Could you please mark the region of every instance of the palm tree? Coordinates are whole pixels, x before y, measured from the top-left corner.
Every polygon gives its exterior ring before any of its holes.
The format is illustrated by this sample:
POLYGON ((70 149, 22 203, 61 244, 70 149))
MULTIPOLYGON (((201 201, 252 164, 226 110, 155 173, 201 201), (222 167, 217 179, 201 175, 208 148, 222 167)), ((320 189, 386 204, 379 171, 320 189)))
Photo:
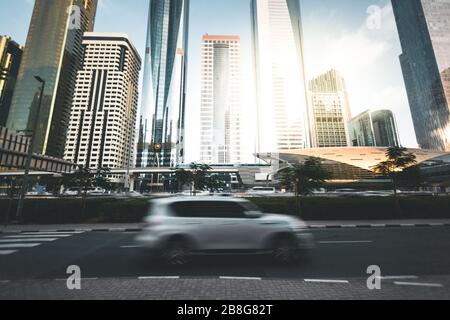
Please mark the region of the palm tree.
POLYGON ((190 168, 192 172, 193 179, 192 180, 193 193, 195 196, 197 191, 202 191, 206 189, 208 185, 208 172, 213 169, 208 165, 206 164, 202 164, 192 163, 190 167, 190 168))
POLYGON ((406 170, 412 167, 417 164, 416 156, 408 151, 408 149, 401 147, 392 147, 387 150, 386 154, 387 160, 383 161, 376 165, 371 168, 374 172, 390 178, 393 190, 395 205, 398 211, 400 211, 400 206, 398 200, 398 192, 397 188, 399 175, 403 173, 406 170))
POLYGON ((219 191, 221 189, 225 188, 226 184, 223 180, 221 180, 219 176, 214 174, 215 175, 212 175, 207 178, 206 185, 207 189, 212 193, 219 191))
POLYGON ((79 192, 78 193, 82 195, 82 213, 84 217, 86 209, 86 200, 89 189, 96 187, 102 187, 106 189, 110 186, 110 182, 107 176, 110 172, 110 168, 100 168, 93 172, 91 168, 80 165, 76 171, 72 173, 63 176, 64 185, 67 187, 71 187, 78 188, 79 192))
POLYGON ((193 176, 192 172, 186 170, 182 168, 179 168, 175 170, 174 178, 175 178, 177 186, 177 191, 180 192, 183 190, 183 186, 190 184, 192 184, 193 180, 193 176))
POLYGON ((325 169, 322 163, 322 159, 311 157, 306 159, 303 163, 292 165, 281 171, 282 181, 288 188, 293 188, 295 191, 295 195, 298 213, 301 214, 301 208, 300 197, 303 196, 311 195, 314 190, 322 187, 331 177, 331 173, 325 169))

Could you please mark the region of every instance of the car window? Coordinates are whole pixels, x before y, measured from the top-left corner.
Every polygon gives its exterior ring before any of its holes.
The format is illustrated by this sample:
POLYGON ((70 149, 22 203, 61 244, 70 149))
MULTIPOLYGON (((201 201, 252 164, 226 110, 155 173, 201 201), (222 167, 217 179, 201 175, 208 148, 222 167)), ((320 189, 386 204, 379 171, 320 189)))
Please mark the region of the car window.
POLYGON ((245 208, 236 203, 227 201, 188 201, 184 202, 178 202, 171 205, 172 210, 174 211, 175 215, 179 217, 194 218, 245 218, 245 208))

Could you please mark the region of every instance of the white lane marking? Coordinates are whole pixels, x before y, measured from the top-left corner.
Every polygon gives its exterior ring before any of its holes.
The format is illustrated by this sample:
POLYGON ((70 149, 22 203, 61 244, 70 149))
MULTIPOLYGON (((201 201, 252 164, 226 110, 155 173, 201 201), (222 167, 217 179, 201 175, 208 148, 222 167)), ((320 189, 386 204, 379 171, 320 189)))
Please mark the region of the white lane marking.
POLYGON ((180 279, 180 277, 178 276, 142 276, 137 278, 140 280, 145 280, 162 279, 180 279))
POLYGON ((227 276, 220 276, 219 278, 223 280, 262 280, 262 278, 260 277, 243 277, 227 276))
POLYGON ((382 227, 382 228, 386 227, 386 224, 372 224, 371 227, 382 227))
POLYGON ((326 226, 324 225, 311 225, 308 227, 313 228, 326 228, 326 226))
POLYGON ((445 287, 441 284, 435 283, 426 283, 408 282, 394 282, 395 285, 406 286, 414 286, 431 287, 445 287))
POLYGON ((305 282, 318 283, 334 283, 339 284, 337 283, 344 284, 349 284, 349 281, 345 280, 337 280, 319 279, 304 279, 305 282))
POLYGON ((364 243, 372 243, 375 241, 367 240, 362 240, 360 241, 319 241, 319 243, 324 244, 347 244, 364 243))
POLYGON ((131 245, 127 246, 121 246, 120 248, 126 249, 133 248, 141 248, 144 246, 138 245, 131 245))
POLYGON ((0 280, 1 285, 2 284, 6 284, 12 282, 9 280, 0 280))
POLYGON ((22 242, 52 242, 57 240, 60 238, 35 238, 31 239, 0 239, 0 243, 8 243, 15 242, 13 243, 22 242))
POLYGON ((24 238, 22 239, 29 238, 31 239, 36 238, 66 238, 71 236, 73 235, 48 235, 42 234, 40 235, 21 235, 7 236, 3 238, 7 239, 19 239, 24 238))
POLYGON ((443 226, 446 224, 440 223, 430 223, 429 225, 434 227, 438 227, 443 226))
POLYGON ((25 232, 20 234, 25 235, 74 235, 84 233, 84 231, 66 232, 48 231, 43 231, 41 232, 25 232))
POLYGON ((376 277, 382 280, 399 280, 418 279, 418 276, 412 275, 400 275, 396 276, 386 276, 376 277))
POLYGON ((25 244, 0 244, 0 249, 7 249, 24 248, 32 248, 41 245, 41 243, 29 243, 25 244))
POLYGON ((355 228, 358 226, 354 225, 343 225, 340 227, 347 228, 355 228))
POLYGON ((17 252, 17 250, 0 250, 0 256, 3 255, 8 255, 13 254, 17 252))

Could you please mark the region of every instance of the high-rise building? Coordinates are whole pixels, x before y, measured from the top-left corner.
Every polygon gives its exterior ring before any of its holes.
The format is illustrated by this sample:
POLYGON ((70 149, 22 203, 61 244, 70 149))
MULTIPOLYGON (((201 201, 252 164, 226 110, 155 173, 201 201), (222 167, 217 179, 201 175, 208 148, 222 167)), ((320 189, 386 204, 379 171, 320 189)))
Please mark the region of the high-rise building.
POLYGON ((303 57, 303 42, 300 7, 299 0, 251 0, 251 6, 254 60, 257 112, 257 122, 258 128, 256 149, 257 153, 271 151, 303 148, 309 146, 309 131, 307 124, 308 115, 303 57))
POLYGON ((403 52, 400 57, 407 92, 418 142, 421 148, 450 151, 450 21, 450 0, 392 0, 393 8, 403 52))
POLYGON ((350 120, 349 126, 351 145, 355 147, 395 147, 401 145, 396 122, 394 114, 389 110, 380 110, 376 111, 366 111, 350 120))
POLYGON ((372 120, 375 139, 377 146, 382 147, 393 147, 401 145, 399 135, 398 129, 395 117, 392 111, 388 110, 380 110, 372 112, 372 120))
POLYGON ((82 39, 84 31, 92 31, 97 4, 97 0, 36 0, 33 12, 11 107, 7 123, 7 128, 29 135, 37 116, 38 128, 35 134, 34 152, 57 157, 63 157, 65 141, 77 71, 81 68, 83 54, 82 39), (46 81, 42 105, 39 115, 37 115, 39 90, 40 84, 36 81, 35 75, 46 81))
POLYGON ((185 117, 186 76, 188 50, 189 0, 150 0, 150 7, 144 73, 143 96, 140 114, 139 135, 137 150, 137 167, 172 166, 184 162, 185 150, 184 151, 185 137, 184 131, 185 117))
POLYGON ((97 33, 85 33, 83 43, 85 54, 82 69, 78 72, 66 144, 64 159, 83 166, 95 169, 106 167, 111 168, 125 168, 133 165, 136 133, 135 128, 137 118, 138 100, 139 72, 141 68, 141 58, 126 34, 108 33, 97 33))
POLYGON ((202 39, 201 58, 201 91, 200 134, 200 159, 201 163, 216 164, 239 163, 241 159, 241 119, 240 115, 241 109, 241 62, 240 37, 224 35, 204 35, 202 39))
POLYGON ((340 147, 345 147, 350 145, 350 140, 349 136, 348 123, 351 118, 348 96, 344 79, 340 76, 336 70, 330 70, 330 71, 314 79, 309 82, 310 114, 311 144, 313 148, 340 147))
POLYGON ((9 37, 7 36, 0 36, 0 126, 6 126, 6 124, 10 108, 15 85, 18 74, 23 52, 23 47, 18 44, 9 37))

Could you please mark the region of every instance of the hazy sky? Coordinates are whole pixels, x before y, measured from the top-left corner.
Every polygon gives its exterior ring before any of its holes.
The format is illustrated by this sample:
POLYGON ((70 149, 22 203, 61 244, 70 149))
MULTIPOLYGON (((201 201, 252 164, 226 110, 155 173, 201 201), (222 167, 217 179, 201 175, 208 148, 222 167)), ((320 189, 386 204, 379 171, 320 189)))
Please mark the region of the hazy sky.
MULTIPOLYGON (((346 80, 353 116, 368 109, 388 108, 393 110, 397 117, 402 144, 409 147, 417 146, 398 56, 401 52, 399 41, 391 6, 389 0, 301 0, 303 13, 303 22, 305 41, 305 59, 307 78, 312 78, 332 68, 337 69, 346 80), (382 9, 380 28, 367 28, 368 6, 377 5, 382 9)), ((250 0, 191 0, 189 73, 188 86, 187 125, 187 161, 196 160, 198 156, 198 128, 200 89, 200 52, 201 36, 206 33, 213 34, 235 34, 242 37, 243 109, 246 129, 244 145, 249 157, 253 151, 255 107, 253 102, 250 19, 250 0)), ((124 32, 129 34, 142 56, 144 55, 149 0, 100 0, 97 16, 95 31, 108 32, 124 32)), ((0 34, 10 35, 18 42, 24 45, 33 6, 34 0, 0 0, 2 10, 0 14, 0 34)))

